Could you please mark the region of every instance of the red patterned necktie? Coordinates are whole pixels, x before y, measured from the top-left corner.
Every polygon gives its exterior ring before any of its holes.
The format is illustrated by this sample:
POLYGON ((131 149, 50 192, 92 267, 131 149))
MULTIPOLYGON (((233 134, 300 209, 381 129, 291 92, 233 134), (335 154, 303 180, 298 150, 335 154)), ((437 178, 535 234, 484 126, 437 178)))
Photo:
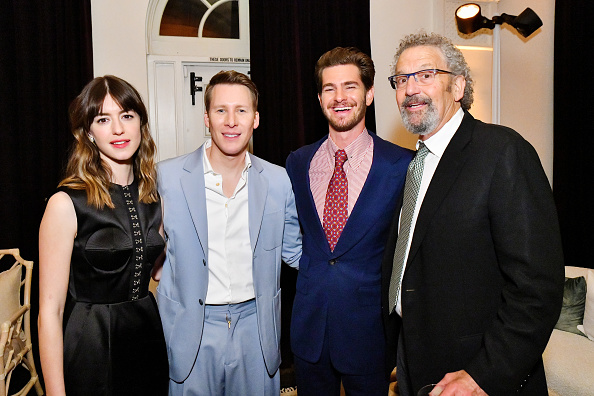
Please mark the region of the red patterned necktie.
POLYGON ((347 157, 345 150, 337 150, 335 154, 335 167, 334 172, 328 186, 325 202, 323 216, 323 225, 330 248, 333 251, 337 243, 348 217, 348 182, 343 167, 347 157))

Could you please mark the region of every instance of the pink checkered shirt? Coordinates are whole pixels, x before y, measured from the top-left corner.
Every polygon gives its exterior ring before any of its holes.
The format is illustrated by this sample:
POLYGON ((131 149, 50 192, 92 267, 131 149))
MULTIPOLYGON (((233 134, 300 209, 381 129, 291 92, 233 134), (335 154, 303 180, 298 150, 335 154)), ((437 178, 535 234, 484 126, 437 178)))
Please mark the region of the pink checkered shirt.
MULTIPOLYGON (((373 161, 373 140, 366 128, 354 141, 345 148, 348 159, 343 168, 346 174, 348 182, 348 213, 350 214, 360 194, 367 177, 373 161)), ((310 186, 320 221, 323 222, 323 214, 326 194, 330 180, 334 171, 335 157, 335 153, 339 148, 329 137, 319 148, 313 157, 309 167, 310 186)))

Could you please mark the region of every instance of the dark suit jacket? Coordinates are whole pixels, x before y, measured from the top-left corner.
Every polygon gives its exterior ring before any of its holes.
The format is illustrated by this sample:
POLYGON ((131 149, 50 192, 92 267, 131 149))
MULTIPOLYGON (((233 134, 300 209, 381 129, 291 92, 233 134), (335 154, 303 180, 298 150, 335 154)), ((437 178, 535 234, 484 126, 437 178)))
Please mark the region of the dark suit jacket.
MULTIPOLYGON (((564 271, 558 220, 550 186, 533 147, 518 134, 509 128, 482 123, 466 112, 462 123, 447 147, 432 179, 418 215, 402 286, 402 330, 411 383, 414 391, 426 384, 439 382, 446 373, 465 369, 489 395, 512 395, 519 389, 527 395, 547 395, 541 356, 560 312, 563 291, 564 271)), ((384 318, 388 318, 387 292, 397 234, 396 214, 383 264, 383 286, 382 301, 384 318)), ((388 326, 386 331, 392 333, 392 342, 396 343, 394 330, 388 326)))
POLYGON ((303 235, 303 254, 301 258, 291 323, 291 344, 294 354, 307 361, 315 362, 320 358, 325 334, 328 332, 330 351, 333 364, 341 372, 354 374, 371 372, 382 368, 384 363, 385 344, 381 318, 381 261, 392 216, 403 188, 407 168, 413 153, 386 141, 371 133, 374 143, 373 162, 364 186, 333 252, 331 252, 318 215, 310 188, 309 165, 315 153, 326 138, 291 153, 287 160, 286 168, 292 182, 299 219, 303 235))

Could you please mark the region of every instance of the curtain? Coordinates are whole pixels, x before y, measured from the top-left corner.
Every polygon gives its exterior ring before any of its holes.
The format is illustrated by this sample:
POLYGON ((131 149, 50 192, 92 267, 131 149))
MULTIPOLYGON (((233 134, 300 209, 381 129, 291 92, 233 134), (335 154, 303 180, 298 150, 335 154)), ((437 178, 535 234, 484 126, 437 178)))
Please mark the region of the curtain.
POLYGON ((70 102, 93 76, 92 65, 91 21, 90 0, 1 0, 0 5, 0 84, 2 91, 0 98, 0 214, 0 248, 19 248, 22 258, 35 261, 32 285, 32 329, 37 369, 41 371, 37 353, 38 273, 38 230, 47 199, 53 194, 60 179, 66 162, 68 149, 73 139, 69 130, 67 109, 70 102))
POLYGON ((72 137, 69 130, 67 109, 70 102, 92 77, 92 56, 90 0, 45 0, 41 1, 3 0, 0 4, 0 54, 0 85, 4 93, 0 96, 0 130, 2 134, 0 178, 1 220, 0 233, 0 247, 20 247, 23 258, 31 260, 37 258, 37 231, 45 206, 45 200, 53 193, 62 174, 72 137))
POLYGON ((588 115, 594 106, 594 80, 590 65, 581 54, 594 48, 594 27, 589 20, 594 11, 593 3, 574 0, 556 1, 555 18, 554 89, 554 167, 553 189, 558 211, 566 265, 594 268, 590 245, 594 239, 594 204, 592 200, 594 196, 594 158, 591 151, 594 146, 594 131, 588 115))
MULTIPOLYGON (((323 53, 337 46, 354 46, 371 56, 369 0, 295 0, 291 1, 265 0, 250 0, 250 47, 251 77, 258 87, 260 94, 259 108, 260 124, 254 132, 254 153, 268 161, 283 166, 289 153, 306 144, 313 143, 328 133, 328 124, 321 111, 317 96, 314 74, 315 63, 323 53)), ((281 388, 295 386, 294 373, 291 368, 293 358, 290 347, 290 324, 297 272, 284 264, 281 271, 282 305, 281 353, 282 357, 281 374, 281 388)), ((373 104, 367 109, 366 126, 375 132, 375 115, 373 104)))
MULTIPOLYGON (((328 124, 320 109, 314 77, 314 67, 319 57, 325 52, 337 46, 354 46, 371 56, 369 9, 369 1, 353 0, 336 1, 302 0, 287 1, 269 0, 250 0, 250 30, 251 75, 261 94, 259 105, 260 125, 254 132, 254 153, 271 162, 284 166, 286 158, 290 152, 306 144, 312 143, 328 133, 328 124)), ((375 131, 375 116, 373 104, 367 111, 366 122, 369 129, 375 131)))

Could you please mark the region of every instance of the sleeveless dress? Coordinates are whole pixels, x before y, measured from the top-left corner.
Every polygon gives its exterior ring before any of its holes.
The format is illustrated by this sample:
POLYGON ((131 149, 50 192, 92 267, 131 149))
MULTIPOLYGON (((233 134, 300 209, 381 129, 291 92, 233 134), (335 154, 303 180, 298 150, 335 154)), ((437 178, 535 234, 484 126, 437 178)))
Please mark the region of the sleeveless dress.
POLYGON ((101 396, 124 395, 146 395, 165 396, 168 390, 168 366, 166 349, 162 327, 155 299, 148 289, 151 271, 155 260, 164 249, 164 242, 158 231, 161 223, 161 203, 146 204, 138 202, 138 189, 136 181, 128 186, 111 185, 110 194, 116 209, 106 207, 100 209, 87 205, 86 191, 61 188, 72 198, 77 218, 77 232, 72 253, 68 291, 64 315, 64 375, 67 395, 101 396))

